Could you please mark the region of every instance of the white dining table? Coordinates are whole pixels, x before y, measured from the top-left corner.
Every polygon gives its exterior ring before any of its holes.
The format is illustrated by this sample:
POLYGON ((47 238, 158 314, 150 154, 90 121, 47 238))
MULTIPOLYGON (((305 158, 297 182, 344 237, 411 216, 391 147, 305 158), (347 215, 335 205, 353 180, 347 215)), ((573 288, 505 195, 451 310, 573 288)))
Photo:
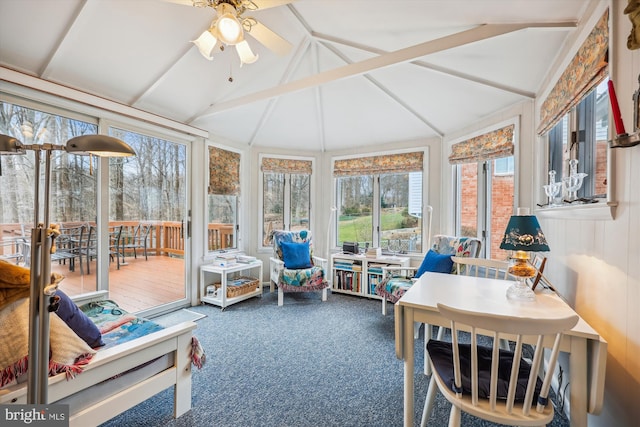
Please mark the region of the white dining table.
MULTIPOLYGON (((577 314, 560 296, 547 291, 536 293, 536 301, 514 301, 506 299, 506 290, 514 281, 428 272, 423 274, 395 305, 395 342, 397 358, 404 361, 404 426, 414 426, 414 369, 415 349, 414 322, 449 327, 449 322, 440 315, 437 308, 437 302, 465 310, 528 318, 543 318, 577 314)), ((597 414, 601 411, 603 402, 607 347, 607 342, 588 324, 581 317, 576 326, 562 335, 561 351, 569 353, 570 395, 570 426, 587 426, 587 413, 597 414)))

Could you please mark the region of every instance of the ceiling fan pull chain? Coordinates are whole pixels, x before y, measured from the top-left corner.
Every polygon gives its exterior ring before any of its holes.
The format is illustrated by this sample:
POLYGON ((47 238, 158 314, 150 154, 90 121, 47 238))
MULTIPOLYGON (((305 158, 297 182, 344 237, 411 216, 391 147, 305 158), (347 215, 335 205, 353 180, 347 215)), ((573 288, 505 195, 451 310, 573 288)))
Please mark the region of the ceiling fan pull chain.
POLYGON ((230 70, 229 71, 229 75, 228 80, 231 84, 233 82, 232 69, 232 61, 230 61, 229 66, 230 70))

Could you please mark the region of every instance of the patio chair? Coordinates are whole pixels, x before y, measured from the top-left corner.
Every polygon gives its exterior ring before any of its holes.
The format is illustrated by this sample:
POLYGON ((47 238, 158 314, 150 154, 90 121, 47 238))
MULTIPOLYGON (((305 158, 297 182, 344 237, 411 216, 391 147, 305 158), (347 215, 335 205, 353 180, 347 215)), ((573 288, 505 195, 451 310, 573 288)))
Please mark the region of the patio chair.
POLYGON ((122 257, 124 263, 124 248, 122 248, 121 241, 123 226, 119 225, 120 226, 109 226, 109 251, 110 261, 116 260, 117 267, 118 271, 120 267, 120 258, 122 257))
POLYGON ((562 332, 571 329, 578 321, 579 317, 575 314, 565 317, 524 318, 461 310, 438 303, 439 314, 451 321, 452 343, 431 339, 427 345, 430 360, 434 367, 423 409, 421 427, 426 427, 438 389, 452 405, 448 426, 459 426, 462 411, 490 422, 511 425, 541 426, 551 422, 554 416, 554 406, 548 400, 548 395, 560 347, 562 332), (525 335, 536 342, 531 360, 523 359, 522 352, 525 335), (499 346, 500 338, 515 338, 514 351, 501 350, 499 346), (470 331, 470 344, 459 343, 459 331, 470 331), (552 344, 551 351, 547 355, 548 363, 545 367, 545 345, 552 344), (544 369, 545 373, 542 381, 537 374, 544 369), (487 346, 480 343, 491 342, 487 346))
POLYGON ((451 257, 445 257, 441 255, 452 255, 460 257, 468 257, 477 258, 481 248, 481 242, 478 238, 457 236, 435 235, 433 241, 433 245, 426 255, 420 267, 383 267, 383 278, 376 287, 375 293, 382 298, 382 314, 386 316, 386 305, 387 301, 395 304, 422 274, 426 271, 436 271, 450 273, 455 272, 451 257))
POLYGON ((313 249, 311 232, 306 230, 296 231, 274 230, 273 235, 273 255, 270 259, 270 271, 271 291, 275 283, 278 288, 278 305, 283 306, 284 292, 303 292, 322 291, 322 301, 327 301, 327 289, 329 285, 326 279, 326 273, 328 264, 327 260, 313 255, 313 249))
POLYGON ((142 249, 146 260, 148 260, 147 250, 148 240, 149 234, 153 226, 150 224, 145 224, 139 223, 135 228, 133 236, 130 242, 123 245, 123 252, 129 250, 133 250, 134 258, 137 259, 137 249, 142 249))
POLYGON ((28 247, 26 238, 22 237, 16 237, 9 240, 0 241, 0 259, 8 261, 13 261, 17 265, 25 263, 28 258, 27 255, 28 247))
POLYGON ((56 251, 51 254, 51 261, 57 261, 64 264, 69 263, 69 271, 75 272, 76 258, 80 265, 81 274, 83 274, 80 246, 86 232, 86 226, 83 224, 76 226, 61 228, 61 234, 55 239, 56 251))

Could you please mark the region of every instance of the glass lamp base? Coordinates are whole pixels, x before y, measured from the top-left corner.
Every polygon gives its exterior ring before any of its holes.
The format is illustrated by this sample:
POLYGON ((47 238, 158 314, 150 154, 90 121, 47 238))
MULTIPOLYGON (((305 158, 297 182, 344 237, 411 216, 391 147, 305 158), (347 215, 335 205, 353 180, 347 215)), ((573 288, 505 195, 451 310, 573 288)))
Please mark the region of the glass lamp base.
POLYGON ((535 301, 535 293, 528 287, 524 281, 519 280, 514 283, 508 288, 506 293, 507 299, 511 300, 526 301, 535 301))

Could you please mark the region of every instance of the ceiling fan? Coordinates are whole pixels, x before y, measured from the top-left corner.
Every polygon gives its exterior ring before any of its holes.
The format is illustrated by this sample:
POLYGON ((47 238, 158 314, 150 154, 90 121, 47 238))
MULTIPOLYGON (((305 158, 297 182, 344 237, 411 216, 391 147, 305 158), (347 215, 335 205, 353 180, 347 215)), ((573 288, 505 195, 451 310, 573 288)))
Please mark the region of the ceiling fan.
POLYGON ((266 47, 280 55, 286 55, 291 49, 292 45, 252 16, 244 16, 247 13, 287 4, 296 0, 165 0, 169 2, 198 7, 210 7, 216 11, 216 16, 210 26, 197 39, 192 41, 198 48, 201 54, 208 60, 213 60, 213 50, 217 45, 221 51, 227 46, 235 46, 242 64, 251 64, 257 60, 258 56, 253 53, 249 44, 245 38, 246 33, 250 35, 266 47))

